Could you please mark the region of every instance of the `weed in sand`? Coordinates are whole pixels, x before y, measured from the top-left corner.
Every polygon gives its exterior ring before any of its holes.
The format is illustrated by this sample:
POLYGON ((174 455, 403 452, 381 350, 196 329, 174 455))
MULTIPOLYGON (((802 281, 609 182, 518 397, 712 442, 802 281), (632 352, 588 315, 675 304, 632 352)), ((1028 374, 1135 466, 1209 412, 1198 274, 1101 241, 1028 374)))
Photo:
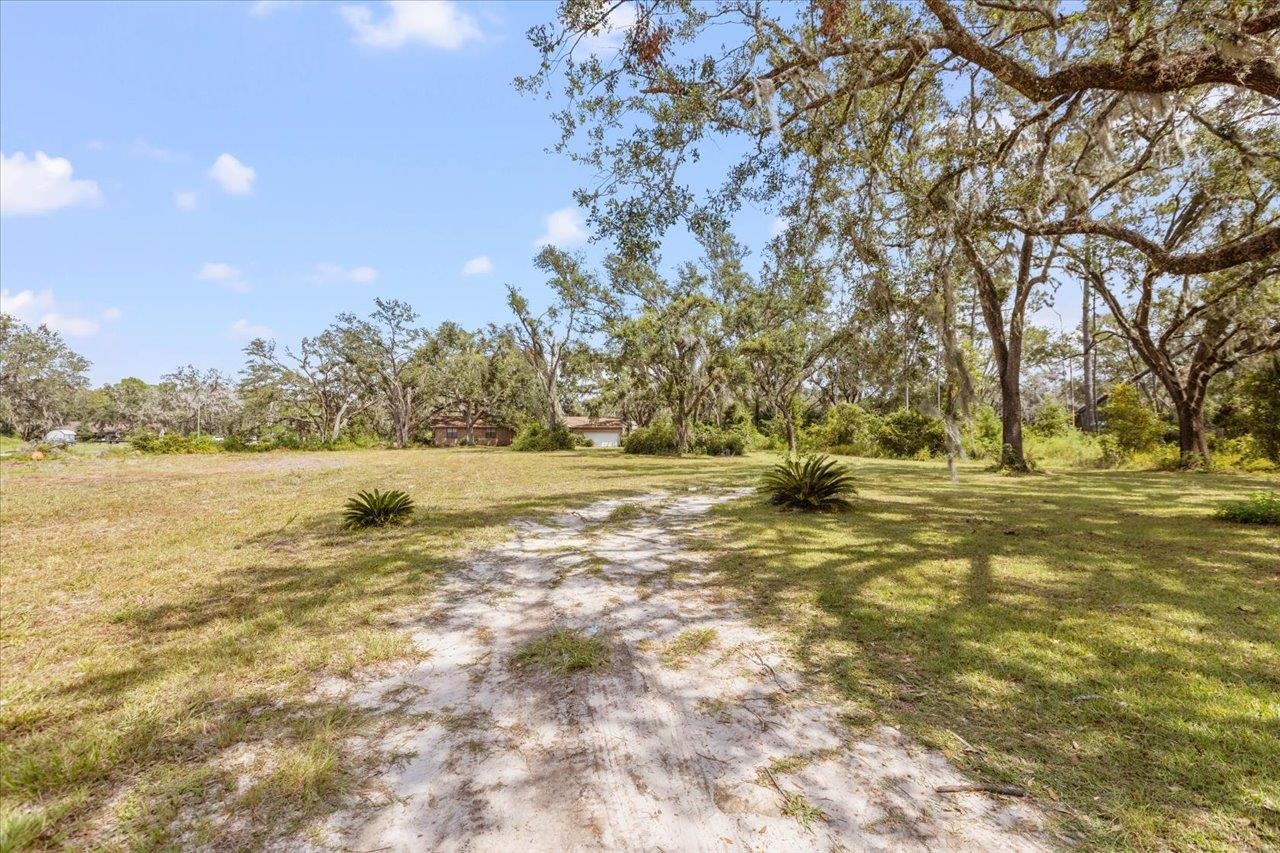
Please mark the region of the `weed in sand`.
POLYGON ((812 832, 813 822, 825 819, 825 814, 817 807, 808 802, 806 798, 800 792, 789 792, 783 795, 782 814, 795 820, 808 831, 812 832))
POLYGON ((535 666, 553 674, 562 676, 581 671, 593 671, 607 668, 609 664, 608 647, 600 637, 586 635, 582 630, 561 628, 554 630, 527 643, 511 660, 514 665, 521 668, 535 666))
POLYGON ((707 628, 705 629, 688 629, 679 634, 663 648, 661 655, 662 660, 665 665, 672 668, 681 668, 687 664, 691 658, 714 646, 717 641, 717 633, 715 629, 707 628))
POLYGON ((645 513, 641 506, 635 503, 622 503, 614 508, 607 516, 606 521, 612 524, 617 524, 635 520, 643 516, 645 513))

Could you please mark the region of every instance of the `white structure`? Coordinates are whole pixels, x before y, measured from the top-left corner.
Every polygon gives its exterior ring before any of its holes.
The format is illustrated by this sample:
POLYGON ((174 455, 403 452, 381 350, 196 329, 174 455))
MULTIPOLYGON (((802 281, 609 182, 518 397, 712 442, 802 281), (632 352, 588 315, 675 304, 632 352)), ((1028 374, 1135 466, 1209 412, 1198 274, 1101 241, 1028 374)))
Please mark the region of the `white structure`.
POLYGON ((74 430, 69 428, 64 427, 51 430, 44 437, 44 442, 53 445, 70 445, 76 443, 76 435, 74 430))
POLYGON ((566 416, 565 425, 569 431, 591 440, 594 447, 620 447, 624 425, 620 419, 612 418, 591 418, 576 416, 566 416))

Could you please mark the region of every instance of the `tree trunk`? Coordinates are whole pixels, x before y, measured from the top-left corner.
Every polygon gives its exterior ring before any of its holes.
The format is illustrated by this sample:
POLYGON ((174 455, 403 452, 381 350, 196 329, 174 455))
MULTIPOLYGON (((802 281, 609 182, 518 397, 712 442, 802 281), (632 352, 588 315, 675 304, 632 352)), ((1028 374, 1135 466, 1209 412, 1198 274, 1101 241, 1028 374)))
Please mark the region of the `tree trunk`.
POLYGON ((1021 415, 1019 370, 1006 368, 1000 371, 1002 439, 1001 468, 1016 471, 1025 471, 1029 469, 1024 454, 1021 415))
POLYGON ((676 444, 676 451, 678 455, 682 455, 688 452, 689 444, 687 418, 685 415, 677 413, 673 421, 676 444))
POLYGON ((794 419, 794 415, 789 406, 785 408, 779 407, 783 413, 784 429, 787 442, 789 457, 795 457, 798 455, 798 445, 797 432, 794 419))
POLYGON ((1093 433, 1097 431, 1096 364, 1095 343, 1093 335, 1094 317, 1094 294, 1086 278, 1082 302, 1082 349, 1083 353, 1082 376, 1082 388, 1083 402, 1079 427, 1086 432, 1093 433))
POLYGON ((1197 405, 1185 400, 1178 403, 1176 407, 1179 425, 1179 448, 1182 467, 1199 467, 1207 463, 1209 456, 1204 419, 1203 405, 1197 405))

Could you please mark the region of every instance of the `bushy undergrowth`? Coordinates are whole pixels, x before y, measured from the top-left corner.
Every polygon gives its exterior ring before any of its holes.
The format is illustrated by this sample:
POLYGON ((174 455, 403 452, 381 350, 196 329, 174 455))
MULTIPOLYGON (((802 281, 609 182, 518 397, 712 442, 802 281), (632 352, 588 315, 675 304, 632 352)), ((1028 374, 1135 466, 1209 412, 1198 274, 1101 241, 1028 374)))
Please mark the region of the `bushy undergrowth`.
POLYGON ((130 445, 139 452, 150 454, 194 454, 215 453, 223 451, 221 444, 208 435, 188 436, 175 433, 161 435, 148 431, 137 431, 129 435, 130 445))
POLYGON ((161 435, 148 430, 139 430, 129 434, 127 439, 132 449, 145 454, 200 454, 224 452, 241 453, 257 453, 278 450, 322 451, 360 449, 380 446, 384 443, 375 438, 363 436, 345 436, 337 441, 322 441, 306 440, 291 432, 279 431, 255 438, 230 435, 221 440, 207 435, 189 436, 176 433, 161 435))
POLYGON ((913 409, 902 408, 884 418, 877 435, 878 444, 887 456, 898 458, 914 458, 939 454, 945 451, 945 430, 941 420, 913 409))
POLYGON ((848 511, 853 508, 848 496, 856 494, 853 477, 845 466, 826 456, 812 455, 804 458, 789 458, 778 464, 764 474, 761 488, 772 504, 788 509, 807 511, 848 511))
POLYGON ((881 418, 853 403, 839 403, 828 410, 822 420, 807 430, 802 437, 802 444, 806 450, 827 450, 844 455, 875 457, 881 455, 881 449, 878 443, 878 436, 883 423, 881 418))
POLYGON ((669 421, 656 421, 648 426, 635 428, 625 435, 622 440, 622 447, 626 453, 644 455, 673 455, 676 451, 676 440, 674 428, 669 421))
POLYGON ((1273 492, 1258 492, 1244 500, 1225 503, 1216 510, 1217 517, 1231 522, 1251 524, 1280 525, 1280 493, 1273 492))
POLYGON ((747 443, 747 437, 739 430, 735 428, 722 428, 708 424, 702 424, 695 428, 693 440, 693 452, 713 456, 740 456, 744 454, 747 443))
POLYGON ((575 447, 590 446, 590 440, 575 435, 562 425, 552 429, 542 422, 531 422, 520 428, 513 440, 511 446, 513 450, 524 452, 543 452, 574 449, 575 447))
MULTIPOLYGON (((713 456, 742 456, 746 451, 751 438, 747 432, 735 427, 723 428, 710 424, 700 424, 693 426, 688 452, 713 456)), ((621 439, 624 452, 641 455, 673 455, 678 451, 674 426, 668 420, 659 420, 648 426, 634 429, 621 439)))
POLYGON ((362 491, 347 501, 344 510, 344 527, 351 529, 374 527, 381 527, 406 520, 414 511, 414 503, 408 494, 400 490, 382 491, 375 489, 371 491, 362 491))

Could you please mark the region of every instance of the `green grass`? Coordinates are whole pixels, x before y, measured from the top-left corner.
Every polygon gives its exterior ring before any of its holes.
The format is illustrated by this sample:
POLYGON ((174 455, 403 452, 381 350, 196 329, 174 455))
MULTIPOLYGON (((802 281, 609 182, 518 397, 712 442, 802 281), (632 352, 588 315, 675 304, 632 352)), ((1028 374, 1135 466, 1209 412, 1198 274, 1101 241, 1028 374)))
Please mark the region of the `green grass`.
POLYGON ((12 846, 165 848, 208 835, 223 849, 258 845, 272 833, 288 831, 323 815, 385 756, 351 751, 351 737, 371 733, 390 722, 384 716, 312 694, 316 681, 418 654, 396 619, 431 595, 441 573, 471 552, 506 535, 509 520, 663 488, 672 490, 741 478, 740 460, 638 458, 601 450, 526 455, 486 449, 420 450, 184 456, 73 455, 36 462, 21 460, 0 464, 0 811, 0 830, 12 846), (342 500, 372 486, 404 489, 420 507, 411 522, 365 537, 342 531, 342 500), (229 760, 243 751, 253 759, 244 765, 229 760))
POLYGON ((938 464, 850 459, 861 490, 857 513, 845 517, 783 514, 756 498, 719 508, 709 548, 722 575, 759 619, 786 630, 797 656, 849 700, 852 719, 896 723, 939 749, 979 780, 1022 784, 1090 847, 1234 849, 1280 846, 1280 548, 1271 529, 1223 524, 1211 515, 1223 498, 1266 486, 1265 476, 1094 471, 1007 478, 966 467, 953 487, 938 464))
MULTIPOLYGON (((151 457, 81 455, 0 464, 0 802, 0 847, 249 848, 325 816, 391 757, 351 747, 395 720, 314 693, 316 680, 418 655, 398 621, 431 596, 443 571, 507 533, 509 520, 659 489, 754 484, 773 457, 670 459, 599 450, 535 454, 465 449, 151 457), (420 506, 410 523, 366 537, 341 531, 343 497, 370 486, 404 489, 420 506)), ((706 533, 714 567, 754 614, 793 640, 795 653, 846 699, 852 727, 890 721, 945 752, 978 780, 1017 783, 1093 848, 1272 848, 1280 843, 1280 556, 1273 527, 1229 524, 1212 516, 1222 501, 1276 486, 1274 476, 1097 471, 1005 478, 964 466, 959 487, 948 484, 942 464, 850 460, 860 491, 856 513, 838 516, 780 513, 756 495, 719 509, 706 533)))
POLYGON ((607 645, 600 637, 588 635, 582 631, 574 629, 557 629, 532 640, 521 648, 512 658, 512 663, 518 667, 537 667, 554 675, 563 676, 582 671, 593 671, 607 668, 609 664, 609 654, 607 645))

